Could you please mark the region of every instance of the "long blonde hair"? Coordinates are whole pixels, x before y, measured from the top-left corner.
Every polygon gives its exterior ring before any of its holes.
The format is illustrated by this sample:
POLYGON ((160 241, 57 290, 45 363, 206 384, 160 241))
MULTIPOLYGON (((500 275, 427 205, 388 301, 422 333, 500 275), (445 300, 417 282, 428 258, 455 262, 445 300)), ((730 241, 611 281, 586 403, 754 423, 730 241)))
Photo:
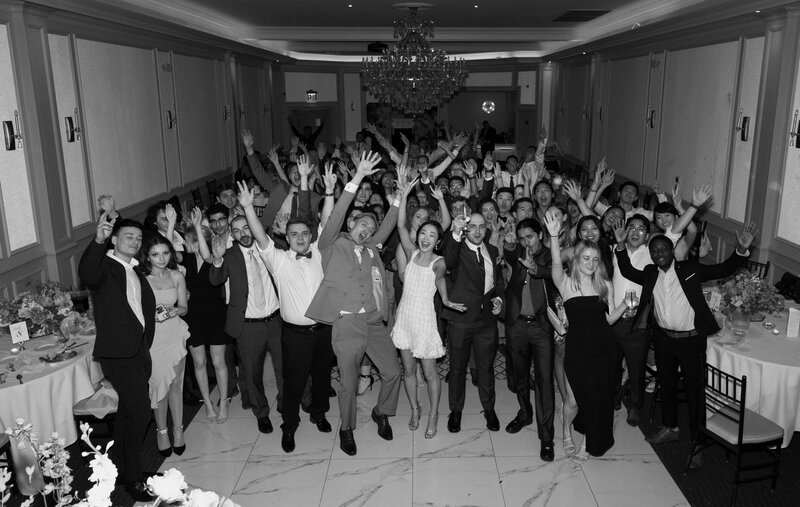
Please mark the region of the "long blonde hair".
POLYGON ((600 298, 604 303, 608 304, 608 288, 607 284, 610 280, 606 269, 601 257, 601 250, 597 243, 589 240, 580 240, 574 247, 573 258, 570 273, 570 281, 571 287, 574 292, 581 292, 581 279, 582 275, 576 264, 579 260, 582 253, 586 250, 596 250, 599 260, 596 270, 591 276, 592 285, 600 298))

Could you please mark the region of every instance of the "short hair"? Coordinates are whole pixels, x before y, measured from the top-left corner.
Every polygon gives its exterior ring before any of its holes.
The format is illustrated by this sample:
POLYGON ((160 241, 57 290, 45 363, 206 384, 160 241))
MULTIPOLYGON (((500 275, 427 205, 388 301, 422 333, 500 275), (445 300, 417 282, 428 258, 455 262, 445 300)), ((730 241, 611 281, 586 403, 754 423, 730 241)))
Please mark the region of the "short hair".
POLYGON ((135 220, 129 218, 125 218, 116 222, 115 223, 112 230, 112 236, 118 236, 119 232, 122 228, 128 227, 135 228, 139 229, 140 231, 144 231, 143 225, 139 222, 135 220))
POLYGON ((535 194, 537 190, 540 185, 547 185, 552 193, 555 194, 555 191, 551 183, 547 180, 544 180, 544 179, 539 181, 535 184, 533 188, 532 193, 535 194))
MULTIPOLYGON (((361 219, 365 217, 371 218, 376 226, 377 226, 379 222, 376 215, 371 211, 361 211, 350 219, 348 221, 356 222, 361 219)), ((349 223, 348 226, 349 229, 349 223)))
POLYGON ((639 188, 638 184, 634 181, 633 180, 629 180, 620 184, 619 189, 620 194, 625 186, 632 186, 635 190, 638 196, 639 192, 639 188))
POLYGON ((165 211, 168 201, 164 200, 161 200, 148 207, 144 221, 144 225, 147 229, 155 231, 157 230, 157 216, 160 211, 165 211))
POLYGON ((669 213, 675 215, 679 215, 678 211, 672 203, 666 202, 660 202, 654 207, 653 212, 654 214, 659 213, 669 213))
POLYGON ((514 202, 511 207, 511 212, 516 212, 518 209, 519 205, 521 202, 525 202, 529 203, 532 207, 534 210, 536 206, 532 199, 531 199, 527 197, 522 197, 514 201, 514 202))
POLYGON ((478 210, 481 210, 484 204, 490 204, 494 207, 495 211, 499 211, 497 204, 495 200, 489 197, 482 199, 478 204, 478 210))
POLYGON ((167 268, 172 269, 177 269, 177 264, 176 253, 172 244, 167 238, 156 232, 157 233, 146 233, 142 247, 140 250, 140 261, 141 271, 146 275, 150 273, 152 266, 149 260, 149 252, 151 248, 157 245, 166 245, 170 253, 170 259, 167 265, 167 268))
POLYGON ((517 156, 513 155, 509 155, 506 159, 506 164, 511 160, 513 159, 514 161, 519 162, 519 160, 517 156))
POLYGON ((522 228, 529 228, 533 230, 537 234, 542 234, 543 230, 540 223, 536 220, 532 218, 526 218, 517 223, 515 230, 515 232, 519 232, 522 228))
POLYGON ((630 225, 633 220, 638 220, 642 222, 649 233, 651 225, 650 221, 647 217, 640 213, 636 213, 626 220, 626 227, 630 225))
POLYGON ((648 248, 651 248, 654 243, 659 241, 667 243, 671 248, 675 248, 674 247, 672 240, 665 235, 661 233, 652 236, 648 243, 648 248))
POLYGON ((449 180, 449 183, 453 183, 452 182, 457 180, 460 181, 464 186, 465 182, 464 180, 461 176, 455 175, 456 176, 452 176, 449 180))
POLYGON ((312 227, 309 221, 303 218, 299 217, 295 217, 288 220, 285 229, 288 233, 290 226, 300 224, 304 225, 308 228, 310 233, 312 231, 312 227))
POLYGON ((222 185, 219 189, 219 194, 220 194, 224 191, 231 190, 233 191, 235 196, 238 192, 238 189, 235 184, 235 183, 228 182, 223 184, 222 185))
POLYGON ((495 195, 498 196, 502 193, 507 193, 511 195, 512 199, 513 199, 514 194, 514 190, 512 188, 508 187, 501 187, 499 188, 498 188, 495 195))
POLYGON ((618 210, 622 212, 623 219, 625 217, 626 213, 624 209, 621 206, 617 205, 610 205, 605 211, 602 216, 602 219, 605 219, 608 214, 612 211, 614 210, 618 210))
POLYGON ((229 210, 223 203, 216 202, 209 207, 206 211, 206 218, 209 219, 212 215, 217 214, 222 214, 227 217, 229 214, 229 210))

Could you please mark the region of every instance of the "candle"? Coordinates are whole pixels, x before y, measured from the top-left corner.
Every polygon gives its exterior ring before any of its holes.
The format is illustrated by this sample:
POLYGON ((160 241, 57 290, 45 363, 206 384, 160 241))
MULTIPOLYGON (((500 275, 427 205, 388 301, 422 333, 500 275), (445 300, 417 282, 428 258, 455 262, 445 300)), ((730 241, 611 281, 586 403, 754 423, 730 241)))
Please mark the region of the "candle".
POLYGON ((20 352, 20 348, 18 347, 12 347, 10 351, 13 354, 18 354, 20 352))
POLYGON ((780 333, 779 329, 777 328, 773 328, 772 330, 772 334, 775 335, 779 335, 780 333))

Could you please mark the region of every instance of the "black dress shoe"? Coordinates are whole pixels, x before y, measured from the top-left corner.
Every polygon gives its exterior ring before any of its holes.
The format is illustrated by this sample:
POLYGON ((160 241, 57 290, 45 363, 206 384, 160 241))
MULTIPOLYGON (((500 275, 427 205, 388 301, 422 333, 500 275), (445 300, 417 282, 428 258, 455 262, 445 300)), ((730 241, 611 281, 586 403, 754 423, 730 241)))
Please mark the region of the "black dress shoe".
POLYGON ((281 442, 281 446, 284 452, 291 453, 295 448, 295 444, 294 431, 287 430, 283 430, 283 433, 281 442))
POLYGON ((378 415, 373 408, 372 415, 372 420, 377 424, 378 428, 377 432, 379 436, 385 440, 390 441, 393 439, 393 432, 388 420, 388 416, 384 415, 378 415))
POLYGON ((273 432, 273 427, 271 422, 268 416, 258 419, 258 428, 261 433, 269 433, 273 432))
POLYGON ((139 480, 132 482, 128 481, 124 481, 124 487, 129 496, 138 502, 150 502, 154 501, 156 497, 151 494, 145 482, 141 480, 139 480))
POLYGON ((496 414, 494 410, 484 410, 484 416, 486 420, 487 424, 487 428, 491 431, 499 431, 500 426, 499 421, 496 414))
POLYGON ((320 432, 327 433, 332 431, 332 428, 330 424, 327 420, 324 414, 316 417, 314 415, 310 416, 310 423, 315 424, 320 432))
POLYGON ((544 461, 554 461, 554 446, 553 441, 542 441, 541 444, 540 454, 540 458, 544 461))
POLYGON ((355 442, 352 429, 348 429, 344 430, 340 430, 339 434, 340 438, 340 447, 345 454, 352 456, 356 454, 357 452, 356 442, 355 442))
POLYGON ((692 470, 696 470, 702 468, 703 464, 702 463, 702 452, 692 456, 692 457, 689 464, 689 469, 692 470))
POLYGON ((449 414, 447 427, 449 432, 456 433, 460 432, 461 428, 461 411, 454 411, 449 414))
POLYGON ((634 427, 639 426, 640 420, 639 409, 635 408, 636 407, 628 408, 627 413, 626 421, 629 425, 634 427))
POLYGON ((672 441, 676 441, 681 439, 679 430, 666 427, 663 427, 658 431, 652 437, 647 439, 648 442, 652 444, 659 444, 672 441))
POLYGON ((526 421, 522 420, 518 417, 516 417, 508 423, 505 429, 509 433, 513 434, 517 433, 524 427, 532 424, 532 419, 526 421))

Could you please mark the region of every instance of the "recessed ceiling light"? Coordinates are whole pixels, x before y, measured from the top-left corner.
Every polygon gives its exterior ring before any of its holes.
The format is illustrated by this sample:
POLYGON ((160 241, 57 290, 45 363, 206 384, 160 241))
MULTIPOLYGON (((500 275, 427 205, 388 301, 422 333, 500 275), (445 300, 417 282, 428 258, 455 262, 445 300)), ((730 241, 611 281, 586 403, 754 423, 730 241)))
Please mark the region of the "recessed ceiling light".
POLYGON ((474 8, 478 9, 476 8, 480 7, 476 4, 475 6, 474 4, 474 8))
POLYGON ((756 10, 755 13, 758 14, 761 12, 760 10, 756 10))
POLYGON ((348 4, 348 8, 352 8, 354 6, 352 4, 348 4))
POLYGON ((583 55, 586 55, 586 52, 582 52, 583 55))

